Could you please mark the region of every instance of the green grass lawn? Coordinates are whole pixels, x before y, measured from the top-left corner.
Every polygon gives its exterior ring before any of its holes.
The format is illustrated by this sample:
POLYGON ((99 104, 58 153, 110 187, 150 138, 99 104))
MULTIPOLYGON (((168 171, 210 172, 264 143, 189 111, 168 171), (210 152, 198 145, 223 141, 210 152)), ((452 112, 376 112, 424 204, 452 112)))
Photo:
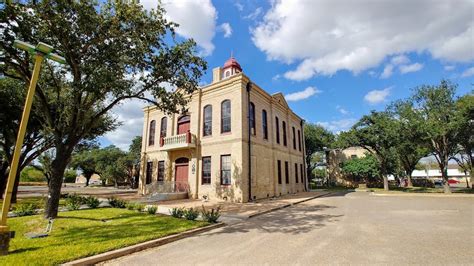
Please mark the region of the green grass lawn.
POLYGON ((191 221, 159 215, 151 215, 123 209, 109 208, 94 209, 65 212, 59 213, 59 217, 55 220, 51 234, 47 238, 31 239, 26 238, 24 234, 30 232, 44 232, 47 222, 39 215, 14 218, 7 219, 11 230, 16 231, 16 235, 10 243, 10 255, 0 257, 0 265, 54 265, 80 258, 93 255, 153 239, 207 225, 207 222, 191 221))

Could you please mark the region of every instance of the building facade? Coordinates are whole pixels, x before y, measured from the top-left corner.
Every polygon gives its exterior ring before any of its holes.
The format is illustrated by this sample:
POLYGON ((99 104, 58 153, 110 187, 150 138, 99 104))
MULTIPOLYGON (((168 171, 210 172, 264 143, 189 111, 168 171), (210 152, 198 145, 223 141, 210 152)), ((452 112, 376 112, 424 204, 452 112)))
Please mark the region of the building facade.
POLYGON ((186 113, 167 115, 154 107, 144 107, 144 120, 142 150, 142 165, 139 188, 141 194, 149 194, 161 186, 167 186, 169 190, 186 191, 191 198, 203 198, 240 202, 306 191, 306 169, 304 157, 305 152, 303 126, 303 120, 292 111, 281 93, 270 95, 244 75, 238 62, 232 57, 221 67, 213 69, 213 82, 195 91, 191 96, 186 113))

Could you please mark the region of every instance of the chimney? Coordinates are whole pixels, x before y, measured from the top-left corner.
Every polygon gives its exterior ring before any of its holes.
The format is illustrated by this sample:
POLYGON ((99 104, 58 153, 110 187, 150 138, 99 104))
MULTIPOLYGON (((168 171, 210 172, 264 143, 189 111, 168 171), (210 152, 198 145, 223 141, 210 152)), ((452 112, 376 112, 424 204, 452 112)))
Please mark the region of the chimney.
POLYGON ((219 67, 217 67, 213 69, 213 79, 212 83, 214 83, 220 81, 222 77, 222 69, 219 67))

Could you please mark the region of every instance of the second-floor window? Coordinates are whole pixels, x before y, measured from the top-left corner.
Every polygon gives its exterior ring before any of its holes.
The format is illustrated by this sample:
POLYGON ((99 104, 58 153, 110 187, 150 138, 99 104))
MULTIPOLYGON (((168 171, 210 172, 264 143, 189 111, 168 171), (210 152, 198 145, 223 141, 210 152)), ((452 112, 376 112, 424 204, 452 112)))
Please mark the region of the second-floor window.
POLYGON ((164 117, 161 119, 160 132, 160 138, 164 138, 166 137, 167 125, 167 119, 168 118, 164 117))
POLYGON ((204 120, 203 129, 203 136, 211 136, 212 134, 212 107, 211 105, 207 105, 204 107, 203 114, 203 122, 204 120))
POLYGON ((251 134, 256 135, 255 118, 255 106, 251 101, 249 108, 249 122, 250 126, 251 134))
POLYGON ((296 151, 296 134, 295 127, 292 127, 293 139, 293 147, 296 151))
POLYGON ((150 146, 154 145, 155 141, 155 134, 156 126, 156 122, 157 121, 153 120, 150 122, 149 131, 149 136, 148 145, 150 146))
POLYGON ((276 135, 276 140, 277 144, 280 144, 280 132, 279 121, 278 117, 275 117, 275 121, 276 135))
POLYGON ((209 156, 202 158, 202 184, 210 184, 211 182, 211 157, 209 156))
POLYGON ((221 133, 224 133, 231 132, 231 104, 230 100, 226 100, 221 103, 221 133))
POLYGON ((299 151, 302 151, 301 145, 302 147, 301 138, 301 133, 299 129, 298 131, 298 141, 299 151))
POLYGON ((157 181, 162 182, 160 181, 164 181, 165 164, 165 162, 163 161, 159 161, 158 164, 158 170, 157 177, 157 181))
POLYGON ((283 142, 284 146, 287 146, 287 137, 286 126, 286 122, 284 121, 282 122, 283 132, 283 142))
POLYGON ((266 110, 262 110, 262 121, 263 137, 264 139, 268 139, 268 129, 267 114, 266 110))

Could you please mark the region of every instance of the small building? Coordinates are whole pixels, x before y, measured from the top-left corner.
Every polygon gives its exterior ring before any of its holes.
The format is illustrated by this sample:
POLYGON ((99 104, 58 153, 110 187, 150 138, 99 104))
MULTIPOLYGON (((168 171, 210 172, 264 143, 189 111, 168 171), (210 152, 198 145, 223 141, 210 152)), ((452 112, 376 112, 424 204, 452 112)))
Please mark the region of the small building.
MULTIPOLYGON (((101 180, 99 175, 95 174, 93 174, 90 179, 89 182, 89 184, 101 184, 101 180)), ((77 175, 75 182, 75 183, 80 184, 86 184, 86 179, 82 174, 78 176, 77 175)))
POLYGON ((241 65, 232 56, 222 67, 213 68, 213 80, 211 84, 202 87, 191 94, 186 113, 168 115, 152 106, 144 108, 144 118, 142 152, 139 190, 143 195, 158 191, 186 191, 190 197, 223 200, 241 202, 299 192, 306 190, 306 175, 303 120, 290 109, 282 93, 270 94, 251 81, 242 71, 241 65))
POLYGON ((328 160, 328 164, 327 166, 329 179, 331 183, 337 185, 353 187, 358 185, 349 178, 343 173, 341 168, 344 162, 353 158, 360 158, 366 156, 367 150, 361 147, 350 147, 345 149, 334 149, 327 152, 328 160))

